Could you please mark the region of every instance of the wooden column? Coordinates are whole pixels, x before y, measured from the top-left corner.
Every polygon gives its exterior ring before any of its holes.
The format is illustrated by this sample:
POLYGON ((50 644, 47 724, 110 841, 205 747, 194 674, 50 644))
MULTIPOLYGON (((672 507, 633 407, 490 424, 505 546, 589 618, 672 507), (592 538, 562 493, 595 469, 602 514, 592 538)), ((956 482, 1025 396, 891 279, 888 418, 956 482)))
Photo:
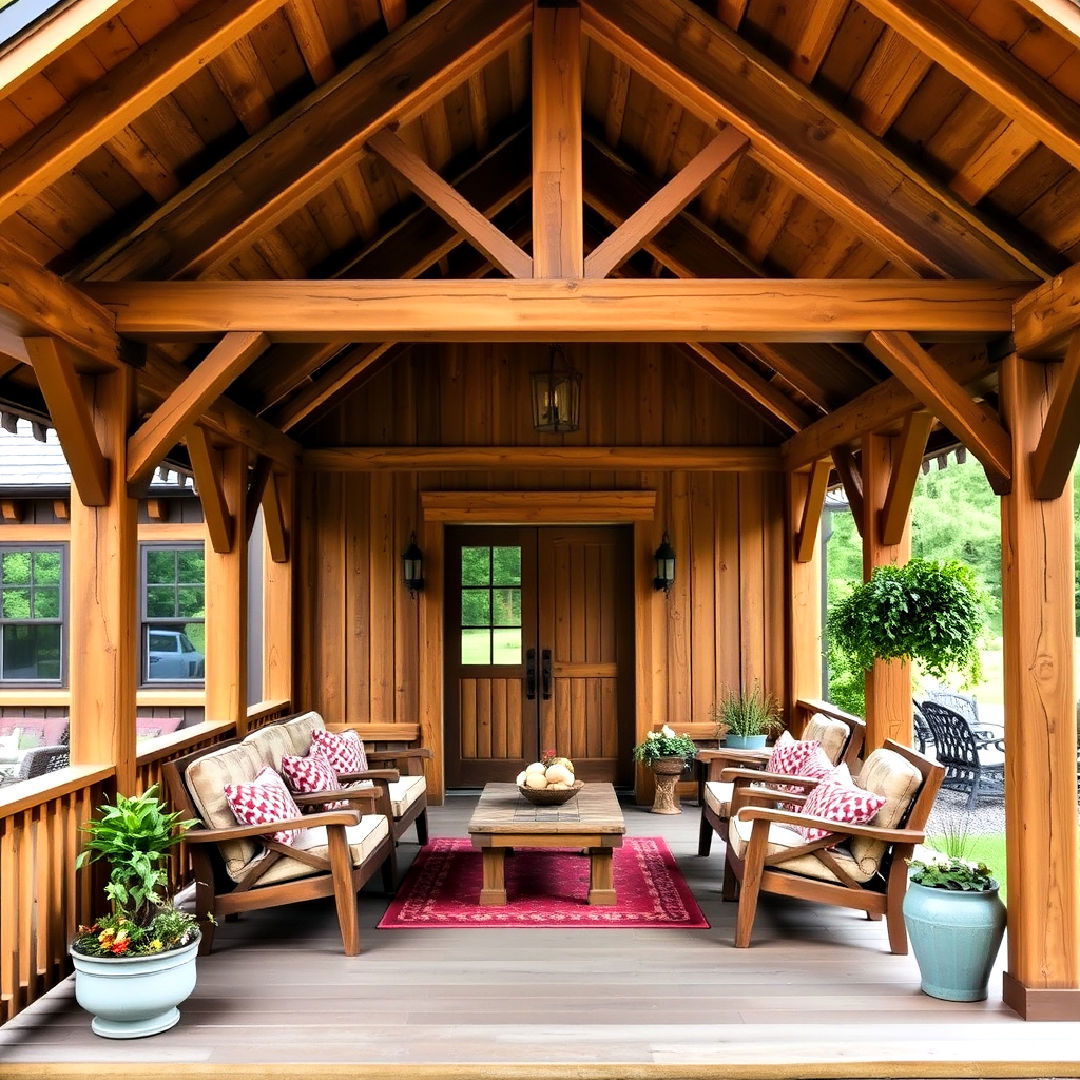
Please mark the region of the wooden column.
POLYGON ((206 553, 207 604, 206 609, 206 718, 214 721, 233 720, 240 735, 247 731, 247 535, 244 526, 247 492, 247 451, 245 447, 234 445, 213 456, 215 470, 219 472, 220 488, 233 523, 231 550, 221 552, 208 543, 206 553))
MULTIPOLYGON (((868 580, 876 566, 901 565, 909 560, 911 552, 910 509, 898 543, 886 544, 882 536, 883 515, 898 454, 897 439, 876 433, 864 438, 862 443, 863 523, 862 531, 864 579, 868 580)), ((910 662, 895 660, 886 662, 877 660, 865 677, 866 697, 867 751, 880 747, 888 737, 908 746, 913 745, 913 719, 910 662)))
POLYGON ((137 582, 137 502, 129 497, 126 482, 126 447, 134 403, 134 370, 126 367, 84 382, 94 432, 108 464, 105 487, 108 502, 97 507, 85 504, 75 483, 71 488, 69 569, 70 619, 68 640, 71 699, 71 762, 78 765, 115 763, 117 790, 128 795, 135 789, 136 691, 138 677, 137 582))
POLYGON ((556 6, 549 0, 536 0, 532 44, 533 129, 533 274, 539 278, 581 278, 584 273, 583 229, 581 19, 577 4, 556 6))
POLYGON ((1056 499, 1037 500, 1030 465, 1052 398, 1057 375, 1056 367, 1011 356, 1005 361, 1001 375, 1001 409, 1012 438, 1012 492, 1002 499, 1002 567, 1006 749, 1006 833, 1008 872, 1008 969, 1004 979, 1004 1002, 1026 1018, 1080 1020, 1080 879, 1077 854, 1076 769, 1077 720, 1073 662, 1075 577, 1071 483, 1056 499))
MULTIPOLYGON (((790 726, 795 714, 795 702, 801 699, 818 699, 822 698, 822 557, 820 537, 820 524, 824 493, 820 491, 820 469, 791 472, 787 473, 787 580, 785 621, 786 633, 787 700, 785 704, 785 715, 790 726)), ((824 467, 827 478, 828 463, 824 467)))
POLYGON ((265 530, 263 609, 263 695, 265 699, 294 701, 294 637, 295 523, 293 511, 295 473, 272 475, 263 499, 265 530), (279 515, 274 522, 275 508, 279 515))

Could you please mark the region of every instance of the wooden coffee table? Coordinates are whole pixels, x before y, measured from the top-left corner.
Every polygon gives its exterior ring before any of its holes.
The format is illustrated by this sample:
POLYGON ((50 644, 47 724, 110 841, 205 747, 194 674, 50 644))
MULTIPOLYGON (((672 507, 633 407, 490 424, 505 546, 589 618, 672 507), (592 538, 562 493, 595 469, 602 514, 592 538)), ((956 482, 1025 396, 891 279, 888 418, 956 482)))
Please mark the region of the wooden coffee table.
POLYGON ((494 783, 486 785, 468 826, 473 845, 483 852, 483 885, 478 903, 483 906, 505 905, 507 901, 504 874, 506 853, 516 848, 588 848, 591 860, 591 875, 588 901, 589 905, 610 906, 616 903, 613 869, 613 849, 622 845, 625 828, 623 817, 613 786, 605 783, 586 783, 576 796, 560 807, 538 807, 526 801, 515 784, 494 783))

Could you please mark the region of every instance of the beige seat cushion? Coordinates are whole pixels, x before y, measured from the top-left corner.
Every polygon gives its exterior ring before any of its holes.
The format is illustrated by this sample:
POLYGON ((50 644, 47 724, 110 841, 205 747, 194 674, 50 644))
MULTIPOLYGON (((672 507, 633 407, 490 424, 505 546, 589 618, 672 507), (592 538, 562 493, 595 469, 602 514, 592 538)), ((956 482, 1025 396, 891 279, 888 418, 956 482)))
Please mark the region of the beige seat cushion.
MULTIPOLYGON (((354 867, 362 865, 390 833, 386 816, 373 814, 363 816, 358 824, 346 827, 346 836, 349 844, 354 867)), ((267 870, 264 876, 260 878, 255 888, 289 881, 322 872, 298 860, 287 857, 283 857, 267 870)), ((301 831, 294 846, 320 857, 330 858, 326 828, 320 826, 301 831)), ((256 860, 252 861, 235 876, 238 880, 256 860)), ((266 858, 263 853, 256 858, 266 858)))
POLYGON ((426 779, 422 776, 402 776, 398 781, 389 783, 389 793, 394 818, 400 818, 426 791, 426 779))
POLYGON ((802 740, 817 740, 828 757, 834 764, 839 763, 849 737, 850 729, 844 721, 815 712, 808 722, 802 735, 802 740))
POLYGON ((720 817, 725 818, 729 816, 731 800, 733 796, 734 784, 715 781, 706 782, 705 791, 705 801, 707 806, 720 817))
POLYGON ((313 710, 292 718, 280 726, 287 732, 292 741, 293 748, 290 753, 300 756, 305 756, 310 749, 312 734, 315 730, 325 729, 325 724, 321 715, 313 710))
POLYGON ((281 773, 282 756, 292 753, 292 740, 282 724, 273 724, 247 735, 242 744, 250 746, 256 750, 264 765, 268 765, 276 772, 281 773))
MULTIPOLYGON (((841 883, 839 878, 823 863, 812 854, 804 854, 771 868, 833 883, 841 883)), ((779 824, 770 824, 766 855, 772 855, 801 846, 807 842, 804 837, 793 828, 779 824)), ((843 848, 833 848, 829 853, 852 879, 861 883, 869 880, 875 874, 876 866, 868 871, 843 848)), ((728 841, 740 857, 744 857, 750 839, 753 822, 743 820, 739 815, 731 819, 728 841)))
MULTIPOLYGON (((857 786, 886 798, 887 802, 870 821, 870 825, 887 829, 896 828, 903 822, 923 783, 922 775, 915 765, 893 750, 883 748, 874 751, 868 756, 860 774, 855 780, 857 786)), ((851 841, 851 852, 865 872, 875 873, 887 848, 883 842, 866 838, 856 838, 851 841)))

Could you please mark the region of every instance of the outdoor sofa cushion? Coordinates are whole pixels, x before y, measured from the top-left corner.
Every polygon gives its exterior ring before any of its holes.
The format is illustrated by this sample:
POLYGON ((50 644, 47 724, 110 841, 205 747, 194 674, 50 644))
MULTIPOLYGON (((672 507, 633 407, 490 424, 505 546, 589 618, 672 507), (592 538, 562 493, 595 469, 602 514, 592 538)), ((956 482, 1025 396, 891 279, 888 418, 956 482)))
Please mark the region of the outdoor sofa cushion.
MULTIPOLYGON (((812 854, 804 854, 770 868, 832 883, 840 883, 840 879, 823 863, 812 854)), ((772 855, 804 845, 807 841, 796 828, 779 824, 770 824, 766 855, 772 855)), ((855 860, 845 846, 832 848, 829 854, 852 879, 860 883, 871 880, 877 868, 867 871, 863 865, 855 860)), ((753 823, 737 816, 731 819, 728 841, 740 857, 744 857, 749 843, 753 823)))
POLYGON ((821 713, 816 713, 811 716, 802 734, 803 740, 815 740, 820 743, 822 750, 832 763, 839 763, 851 730, 848 725, 841 720, 821 713))

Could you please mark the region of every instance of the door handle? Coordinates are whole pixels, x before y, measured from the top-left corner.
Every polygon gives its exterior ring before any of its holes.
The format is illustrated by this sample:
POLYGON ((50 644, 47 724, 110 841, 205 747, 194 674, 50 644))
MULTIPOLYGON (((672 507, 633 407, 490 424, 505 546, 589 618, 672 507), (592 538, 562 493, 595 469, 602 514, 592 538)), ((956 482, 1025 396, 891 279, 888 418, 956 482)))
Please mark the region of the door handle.
POLYGON ((529 700, 535 700, 536 696, 536 651, 533 647, 526 651, 526 671, 525 680, 526 698, 529 700))
POLYGON ((542 696, 544 700, 550 700, 552 693, 552 653, 550 649, 544 649, 542 652, 542 696))

